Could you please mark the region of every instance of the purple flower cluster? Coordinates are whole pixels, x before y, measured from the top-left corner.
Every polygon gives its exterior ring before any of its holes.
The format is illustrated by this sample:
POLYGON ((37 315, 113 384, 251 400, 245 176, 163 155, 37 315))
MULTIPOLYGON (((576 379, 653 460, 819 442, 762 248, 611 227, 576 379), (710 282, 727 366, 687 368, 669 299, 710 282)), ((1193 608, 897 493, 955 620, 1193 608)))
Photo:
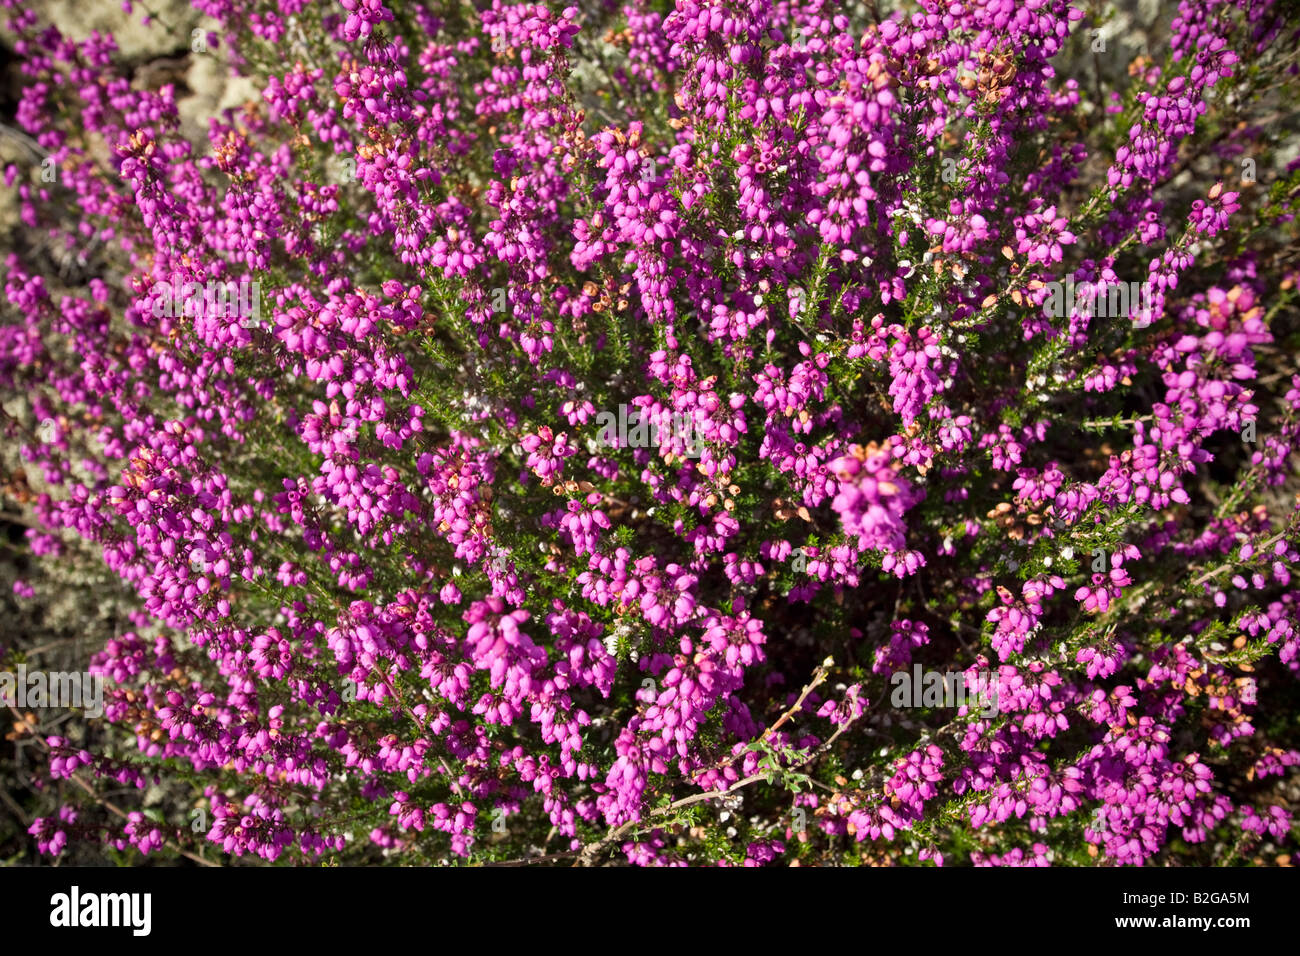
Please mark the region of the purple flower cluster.
MULTIPOLYGON (((1170 63, 1133 62, 1124 96, 1098 96, 1069 71, 1085 11, 1065 0, 909 3, 864 23, 817 0, 679 0, 667 14, 642 1, 560 9, 500 1, 445 10, 391 0, 202 0, 232 65, 260 82, 261 99, 209 119, 206 145, 185 139, 174 87, 140 88, 119 70, 112 37, 69 40, 15 0, 0 0, 27 84, 14 119, 58 170, 55 183, 8 166, 23 223, 80 257, 89 277, 73 283, 24 245, 5 257, 0 318, 0 391, 26 403, 5 425, 26 470, 30 554, 52 565, 95 557, 124 584, 131 628, 101 641, 90 667, 108 681, 102 750, 43 733, 49 778, 83 781, 88 799, 41 816, 29 830, 42 854, 85 845, 290 861, 547 857, 597 864, 619 850, 632 865, 767 865, 806 860, 1006 866, 1167 861, 1180 848, 1276 861, 1293 842, 1294 729, 1263 717, 1300 673, 1300 596, 1290 570, 1300 556, 1300 370, 1294 365, 1296 165, 1271 170, 1277 187, 1224 185, 1214 138, 1259 104, 1237 74, 1246 57, 1293 91, 1285 50, 1298 34, 1272 0, 1183 0, 1173 18, 1170 63), (915 664, 995 680, 996 714, 971 706, 890 711, 888 679, 915 664), (1109 284, 1143 273, 1155 291, 1148 316, 1045 311, 1050 282, 1109 284), (258 281, 262 318, 155 308, 156 284, 258 281), (96 784, 166 788, 170 814, 106 814, 96 784), (662 441, 606 443, 596 421, 621 406, 637 410, 662 441)), ((32 574, 18 599, 40 599, 32 574)))

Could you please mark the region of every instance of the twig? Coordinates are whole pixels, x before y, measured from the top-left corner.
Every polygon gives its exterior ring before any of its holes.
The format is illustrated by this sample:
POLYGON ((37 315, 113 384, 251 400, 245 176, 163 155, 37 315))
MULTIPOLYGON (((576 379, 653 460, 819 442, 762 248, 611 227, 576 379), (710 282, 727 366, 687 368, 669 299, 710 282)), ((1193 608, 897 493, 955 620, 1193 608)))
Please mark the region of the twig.
POLYGON ((568 851, 541 856, 517 859, 505 861, 495 861, 479 864, 479 866, 488 867, 526 866, 530 864, 570 858, 577 856, 579 851, 568 851))
MULTIPOLYGON (((1233 563, 1226 563, 1216 568, 1210 570, 1191 582, 1191 587, 1197 586, 1235 567, 1233 563)), ((1255 551, 1262 551, 1275 543, 1287 535, 1285 530, 1262 542, 1255 547, 1255 551)))
MULTIPOLYGON (((373 666, 371 672, 372 677, 376 677, 384 686, 403 712, 415 725, 420 735, 424 734, 425 728, 411 709, 407 707, 400 694, 389 680, 373 666)), ((439 756, 439 763, 444 772, 448 776, 452 788, 458 797, 464 798, 464 794, 457 780, 448 766, 444 757, 439 756)))
POLYGON ((0 790, 0 798, 18 818, 25 828, 31 823, 22 809, 10 795, 7 790, 0 790))
MULTIPOLYGON (((741 779, 719 791, 705 791, 682 798, 666 806, 651 812, 647 820, 632 820, 610 831, 605 837, 581 850, 574 866, 591 866, 604 850, 635 829, 661 817, 667 816, 683 808, 708 800, 723 798, 753 783, 770 778, 774 771, 766 770, 741 779)), ((816 671, 813 679, 804 689, 795 705, 786 712, 778 722, 768 729, 760 740, 764 740, 795 713, 812 690, 825 679, 826 674, 833 662, 828 658, 816 671)), ((828 750, 834 743, 855 721, 856 717, 846 721, 823 743, 806 757, 789 767, 790 771, 797 770, 809 764, 828 750)))
MULTIPOLYGON (((130 821, 129 815, 117 805, 103 797, 77 773, 73 773, 69 778, 80 787, 100 805, 119 818, 130 821)), ((207 860, 200 856, 183 848, 173 840, 166 839, 163 844, 181 855, 203 866, 218 868, 221 864, 207 860)), ((32 738, 47 755, 53 749, 39 734, 29 731, 32 738)), ((12 703, 8 708, 18 721, 26 726, 23 714, 12 703)))
MULTIPOLYGON (((829 668, 833 663, 832 659, 828 657, 814 672, 813 679, 802 690, 800 695, 793 705, 783 713, 773 725, 765 730, 756 742, 761 744, 770 740, 777 730, 794 716, 801 708, 811 691, 825 681, 829 668)), ((734 761, 735 755, 727 755, 706 770, 716 770, 729 763, 734 761)))
POLYGON ((1110 427, 1129 426, 1137 424, 1150 422, 1155 420, 1154 414, 1130 419, 1117 420, 1105 419, 1097 419, 1087 420, 1080 423, 1080 427, 1087 428, 1102 429, 1110 427))
POLYGON ((0 123, 0 135, 5 135, 26 148, 31 152, 43 159, 49 156, 48 152, 41 147, 38 142, 27 134, 4 123, 0 123))

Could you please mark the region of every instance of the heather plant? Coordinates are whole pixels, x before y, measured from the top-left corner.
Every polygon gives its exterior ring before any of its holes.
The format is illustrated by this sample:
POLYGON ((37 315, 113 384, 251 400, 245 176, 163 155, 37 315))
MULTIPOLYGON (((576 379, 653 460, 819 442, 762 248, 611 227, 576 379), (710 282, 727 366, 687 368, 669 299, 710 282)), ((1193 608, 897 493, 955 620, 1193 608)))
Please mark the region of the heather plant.
MULTIPOLYGON (((89 636, 88 670, 104 678, 102 718, 12 709, 13 735, 43 761, 19 811, 36 853, 276 864, 537 862, 630 865, 1288 864, 1295 840, 1300 591, 1291 576, 1300 542, 1296 107, 1300 25, 1288 0, 1187 0, 1167 10, 1141 56, 1123 55, 1108 7, 1052 0, 844 5, 811 0, 585 2, 582 6, 382 0, 195 0, 202 27, 162 23, 187 50, 257 82, 261 98, 209 119, 206 143, 184 137, 174 85, 132 82, 109 35, 70 40, 17 0, 0 0, 24 83, 13 121, 28 158, 4 170, 24 224, 4 262, 0 338, 8 507, 27 524, 18 605, 87 579, 123 616, 89 636), (980 691, 890 700, 896 677, 923 670, 980 691), (1140 288, 1122 309, 1098 305, 1110 287, 1140 288), (631 421, 653 440, 612 440, 611 423, 631 421)), ((40 643, 0 634, 0 668, 41 665, 40 643)))

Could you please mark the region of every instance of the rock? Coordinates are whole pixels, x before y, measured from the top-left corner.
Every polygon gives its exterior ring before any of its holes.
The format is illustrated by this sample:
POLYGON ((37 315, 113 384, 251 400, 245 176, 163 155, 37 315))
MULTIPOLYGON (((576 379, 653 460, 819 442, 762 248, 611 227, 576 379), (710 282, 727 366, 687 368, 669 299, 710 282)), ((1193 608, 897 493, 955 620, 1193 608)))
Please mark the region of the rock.
POLYGON ((77 40, 85 40, 94 31, 113 34, 123 59, 127 61, 140 60, 189 49, 193 29, 199 26, 200 14, 185 0, 151 0, 150 6, 158 12, 158 20, 146 27, 143 22, 146 12, 139 6, 130 15, 124 12, 121 0, 34 0, 29 4, 42 21, 53 23, 66 35, 77 40))

